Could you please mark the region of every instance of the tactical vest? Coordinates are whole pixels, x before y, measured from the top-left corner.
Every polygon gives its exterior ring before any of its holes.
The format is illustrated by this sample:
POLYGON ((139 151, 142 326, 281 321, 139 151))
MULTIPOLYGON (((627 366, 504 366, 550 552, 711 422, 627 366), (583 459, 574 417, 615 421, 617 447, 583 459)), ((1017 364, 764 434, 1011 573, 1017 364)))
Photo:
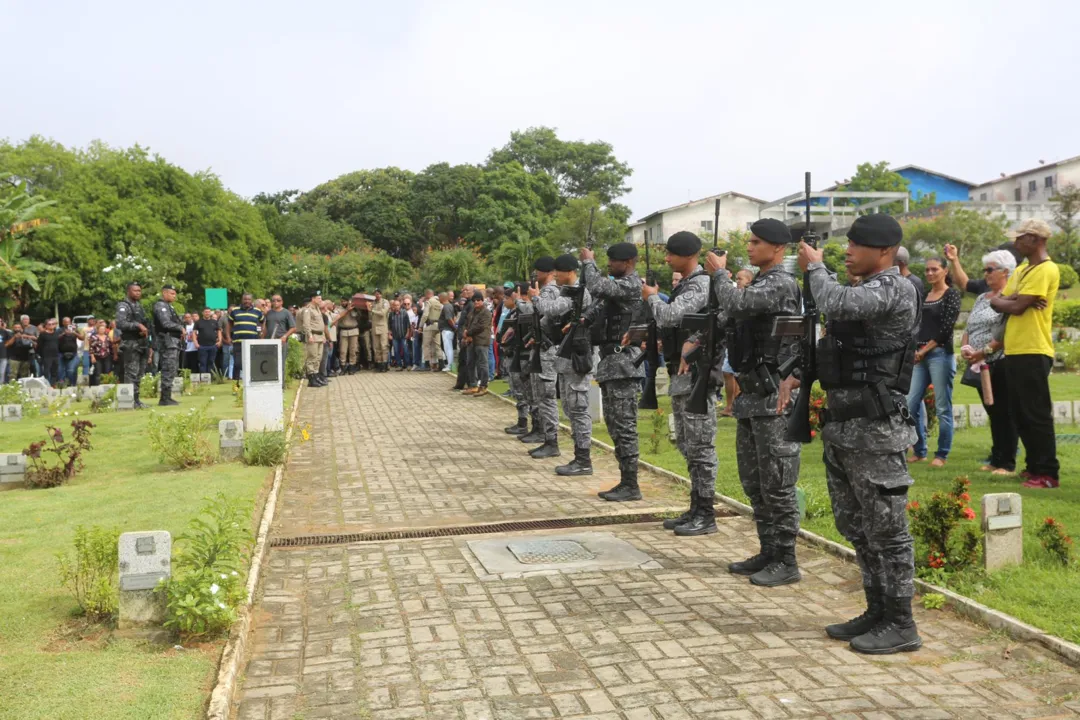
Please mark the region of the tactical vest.
MULTIPOLYGON (((140 303, 134 303, 126 298, 118 303, 117 308, 119 310, 120 305, 127 305, 129 309, 128 316, 129 321, 136 322, 144 325, 148 325, 143 308, 140 303)), ((138 330, 121 330, 121 340, 128 340, 147 341, 138 330)))
POLYGON ((906 395, 910 388, 916 345, 914 338, 903 340, 894 340, 887 343, 875 337, 869 324, 862 321, 836 321, 827 323, 826 336, 817 343, 817 364, 821 387, 826 390, 883 384, 892 393, 906 395))
POLYGON ((593 325, 593 332, 592 336, 593 344, 603 346, 620 346, 624 335, 629 329, 635 314, 633 306, 622 302, 614 298, 607 298, 603 301, 601 316, 598 322, 593 325))
MULTIPOLYGON (((682 347, 691 334, 680 327, 663 328, 662 339, 664 360, 667 365, 678 365, 681 359, 682 347)), ((668 304, 672 304, 679 295, 684 287, 688 287, 688 281, 702 275, 706 274, 704 270, 698 270, 685 278, 675 287, 670 295, 668 304)))

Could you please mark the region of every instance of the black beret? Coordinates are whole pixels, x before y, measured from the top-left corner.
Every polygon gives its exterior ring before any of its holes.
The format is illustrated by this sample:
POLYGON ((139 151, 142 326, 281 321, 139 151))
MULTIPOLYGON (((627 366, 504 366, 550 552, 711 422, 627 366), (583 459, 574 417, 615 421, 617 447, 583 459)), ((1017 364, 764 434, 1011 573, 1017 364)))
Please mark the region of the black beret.
POLYGON ((475 302, 478 301, 484 301, 485 297, 484 293, 480 291, 476 291, 472 296, 471 300, 475 302))
POLYGON ((381 289, 377 287, 374 289, 374 293, 377 293, 381 294, 381 289))
POLYGON ((792 237, 790 229, 786 224, 779 220, 771 218, 766 218, 756 221, 751 225, 750 230, 753 235, 771 244, 780 245, 788 244, 792 242, 792 237))
POLYGON ((698 255, 701 248, 701 239, 696 235, 688 231, 681 231, 674 234, 667 240, 666 247, 667 251, 677 256, 688 257, 698 255))
POLYGON ((563 254, 554 259, 554 269, 558 271, 573 271, 579 269, 579 262, 572 254, 563 254))
POLYGON ((637 249, 634 244, 626 242, 621 242, 610 246, 607 250, 607 255, 610 260, 626 261, 637 257, 637 249))
POLYGON ((555 260, 549 256, 543 256, 536 259, 533 268, 540 272, 551 272, 555 270, 555 260))
POLYGON ((174 286, 170 284, 167 284, 162 286, 162 291, 171 290, 175 290, 174 286))
POLYGON ((870 247, 885 248, 899 245, 903 237, 902 227, 896 219, 886 214, 871 214, 857 218, 847 232, 848 240, 856 244, 870 247))

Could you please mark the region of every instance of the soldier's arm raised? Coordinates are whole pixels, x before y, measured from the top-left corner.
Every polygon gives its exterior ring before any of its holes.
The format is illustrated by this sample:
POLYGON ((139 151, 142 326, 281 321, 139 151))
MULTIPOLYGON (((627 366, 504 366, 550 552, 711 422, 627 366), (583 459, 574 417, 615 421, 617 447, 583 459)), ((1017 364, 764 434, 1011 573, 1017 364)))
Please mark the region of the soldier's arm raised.
POLYGON ((720 307, 727 317, 741 318, 777 310, 779 289, 776 284, 780 281, 772 276, 766 276, 742 289, 738 288, 730 282, 730 273, 725 269, 720 269, 713 286, 720 307))
POLYGON ((651 295, 648 300, 648 309, 656 323, 658 327, 674 327, 679 325, 684 314, 701 312, 705 308, 707 301, 709 282, 707 277, 699 276, 693 280, 683 282, 689 283, 672 302, 666 305, 657 295, 651 295))

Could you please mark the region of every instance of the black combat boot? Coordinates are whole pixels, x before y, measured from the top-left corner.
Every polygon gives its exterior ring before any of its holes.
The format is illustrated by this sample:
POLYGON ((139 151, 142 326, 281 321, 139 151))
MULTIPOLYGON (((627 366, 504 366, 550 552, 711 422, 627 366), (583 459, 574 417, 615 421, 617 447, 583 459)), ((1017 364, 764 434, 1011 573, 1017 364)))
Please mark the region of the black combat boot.
POLYGON ((603 499, 612 502, 617 502, 640 501, 642 497, 638 484, 638 470, 637 463, 626 462, 621 464, 621 482, 616 488, 602 495, 603 499))
POLYGON ((519 419, 517 423, 504 429, 505 433, 518 436, 527 434, 529 432, 528 427, 528 419, 524 417, 519 419))
POLYGON ((529 455, 535 459, 547 458, 552 457, 556 457, 561 455, 558 444, 557 439, 553 440, 545 440, 544 444, 529 451, 529 455))
POLYGON ((133 401, 133 409, 138 410, 148 407, 140 401, 140 395, 139 388, 138 384, 135 383, 133 393, 134 398, 133 401))
POLYGON ((770 545, 766 540, 765 528, 762 523, 758 522, 756 524, 759 541, 759 552, 755 555, 745 560, 728 564, 728 571, 733 574, 749 576, 763 569, 769 564, 773 553, 770 545))
POLYGON ((308 387, 319 388, 324 387, 326 383, 323 383, 318 375, 314 373, 310 373, 307 375, 308 383, 308 387))
POLYGON ((751 584, 766 587, 772 587, 795 583, 801 581, 801 575, 798 568, 794 548, 776 551, 768 565, 759 571, 750 576, 751 584))
POLYGON ((519 440, 524 443, 530 444, 541 443, 545 441, 545 436, 542 430, 542 425, 537 414, 532 414, 532 429, 525 434, 518 436, 519 440))
POLYGON ((690 521, 695 516, 698 505, 698 499, 696 491, 692 489, 690 496, 690 508, 678 517, 667 519, 663 521, 663 528, 666 530, 673 530, 677 527, 690 521))
POLYGON ((849 641, 868 632, 876 626, 884 618, 885 604, 884 595, 881 589, 875 586, 869 587, 864 587, 864 591, 867 602, 867 610, 859 616, 843 623, 828 625, 825 629, 829 637, 839 640, 849 641))
POLYGON ((171 398, 171 387, 166 387, 163 382, 158 405, 161 406, 175 406, 180 404, 171 398))
POLYGON ((574 452, 574 458, 569 464, 558 466, 555 469, 556 474, 562 476, 571 476, 592 475, 593 471, 589 447, 583 448, 575 447, 574 452))
POLYGON ((697 510, 694 516, 687 522, 677 526, 674 530, 674 534, 678 536, 696 536, 717 533, 715 518, 713 498, 699 497, 697 510))
POLYGON ((922 643, 912 616, 911 597, 897 598, 886 597, 884 617, 873 629, 851 640, 850 647, 855 652, 871 655, 883 655, 914 651, 920 648, 922 643))

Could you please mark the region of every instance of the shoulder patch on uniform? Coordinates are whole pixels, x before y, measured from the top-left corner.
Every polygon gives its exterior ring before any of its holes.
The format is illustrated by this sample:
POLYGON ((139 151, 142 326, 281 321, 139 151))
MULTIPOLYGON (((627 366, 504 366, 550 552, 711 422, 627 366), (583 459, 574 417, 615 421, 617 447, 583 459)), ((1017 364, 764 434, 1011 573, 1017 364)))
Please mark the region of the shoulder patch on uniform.
POLYGON ((880 279, 875 279, 862 284, 862 287, 870 288, 874 288, 881 287, 882 283, 880 279))

